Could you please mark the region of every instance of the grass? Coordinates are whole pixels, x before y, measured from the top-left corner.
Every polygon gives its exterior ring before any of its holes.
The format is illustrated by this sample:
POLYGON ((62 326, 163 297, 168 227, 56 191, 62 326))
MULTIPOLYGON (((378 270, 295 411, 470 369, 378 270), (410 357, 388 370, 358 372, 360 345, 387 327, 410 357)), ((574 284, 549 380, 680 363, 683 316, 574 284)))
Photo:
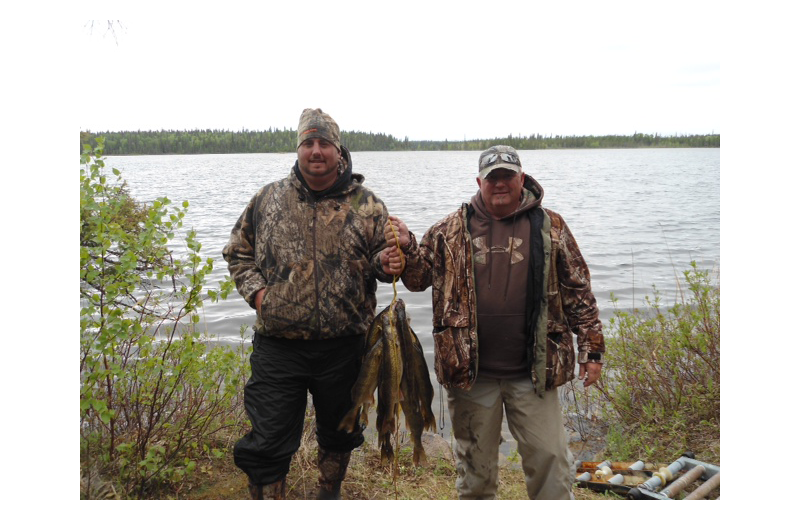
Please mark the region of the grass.
MULTIPOLYGON (((442 457, 429 457, 426 463, 417 468, 412 465, 410 449, 400 447, 398 460, 399 476, 393 480, 391 467, 381 464, 377 440, 368 440, 363 446, 353 452, 348 472, 342 487, 342 499, 350 500, 458 500, 455 486, 456 472, 453 460, 442 457)), ((166 498, 198 500, 236 500, 248 498, 246 477, 234 464, 230 455, 211 461, 207 467, 193 476, 181 490, 166 498)), ((306 434, 300 449, 294 458, 287 479, 287 499, 298 500, 314 500, 317 493, 316 442, 306 434)), ((527 500, 522 470, 510 466, 500 468, 497 500, 527 500)), ((575 487, 574 492, 577 500, 619 499, 617 495, 606 495, 575 487)))
POLYGON ((663 306, 658 291, 645 298, 648 307, 631 311, 616 310, 607 335, 607 355, 604 378, 599 384, 601 416, 610 424, 607 440, 611 455, 617 459, 674 460, 684 451, 693 451, 697 459, 718 465, 720 460, 720 406, 721 398, 720 375, 720 290, 717 275, 700 270, 692 263, 692 269, 685 271, 680 301, 669 308, 663 306))
MULTIPOLYGON (((413 466, 407 436, 401 432, 401 444, 397 450, 399 475, 393 480, 392 468, 381 464, 377 437, 373 434, 368 436, 364 445, 354 451, 342 489, 342 499, 350 500, 457 500, 455 463, 450 450, 443 450, 441 456, 426 448, 429 459, 419 467, 413 466)), ((186 500, 248 500, 247 477, 233 464, 232 449, 237 434, 216 439, 214 443, 221 456, 209 453, 197 460, 196 470, 170 489, 166 489, 148 498, 186 500)), ((287 479, 287 500, 312 500, 316 498, 318 471, 316 466, 317 452, 313 415, 309 409, 300 448, 293 459, 287 479)), ((508 457, 508 464, 500 464, 497 500, 527 500, 523 472, 519 469, 516 451, 512 450, 508 457)), ((617 500, 625 498, 610 492, 602 493, 576 487, 572 489, 577 500, 617 500)), ((570 446, 576 455, 584 449, 586 441, 602 441, 601 430, 583 430, 582 437, 570 446)), ((106 493, 83 498, 108 499, 122 498, 105 486, 94 485, 106 493)), ((567 430, 575 429, 567 418, 567 430)), ((647 461, 670 463, 672 459, 647 461)), ((611 457, 611 453, 602 453, 599 457, 611 457)), ((708 442, 718 446, 718 438, 708 442)), ((450 445, 452 441, 444 438, 444 444, 450 445)))
MULTIPOLYGON (((427 460, 417 468, 411 461, 412 450, 407 436, 401 431, 399 447, 395 450, 398 454, 398 477, 393 479, 391 466, 381 464, 377 435, 368 435, 364 444, 353 452, 347 474, 342 487, 342 498, 346 500, 457 500, 455 463, 451 450, 427 450, 427 460)), ((185 480, 180 487, 162 498, 194 500, 233 500, 248 499, 247 478, 233 463, 232 444, 226 449, 225 457, 211 458, 198 465, 199 470, 185 480)), ((314 420, 309 409, 300 448, 293 458, 287 480, 287 500, 315 500, 318 487, 317 444, 314 435, 314 420)), ((522 470, 512 464, 500 466, 497 500, 528 500, 522 470)), ((621 498, 613 494, 606 495, 575 487, 574 493, 577 500, 604 500, 621 498)), ((444 444, 451 444, 450 440, 444 439, 444 444)))

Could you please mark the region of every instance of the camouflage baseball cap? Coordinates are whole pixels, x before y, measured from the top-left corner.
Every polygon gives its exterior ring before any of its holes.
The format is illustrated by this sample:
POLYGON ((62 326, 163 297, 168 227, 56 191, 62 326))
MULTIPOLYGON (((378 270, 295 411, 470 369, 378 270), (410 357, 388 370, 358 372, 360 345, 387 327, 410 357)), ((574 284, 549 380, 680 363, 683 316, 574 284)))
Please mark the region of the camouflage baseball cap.
POLYGON ((479 160, 479 179, 485 179, 488 174, 497 169, 507 169, 518 173, 522 171, 519 157, 515 149, 509 146, 501 145, 496 145, 481 153, 479 160))
POLYGON ((307 139, 319 138, 324 139, 330 142, 341 152, 339 129, 338 125, 333 118, 319 109, 305 109, 301 114, 297 132, 297 148, 307 139))

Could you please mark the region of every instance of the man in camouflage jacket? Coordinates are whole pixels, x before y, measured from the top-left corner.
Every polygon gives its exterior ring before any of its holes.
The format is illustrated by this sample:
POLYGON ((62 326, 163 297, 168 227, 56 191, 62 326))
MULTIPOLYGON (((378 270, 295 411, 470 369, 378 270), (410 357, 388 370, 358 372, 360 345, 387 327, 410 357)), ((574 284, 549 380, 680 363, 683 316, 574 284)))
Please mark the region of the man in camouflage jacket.
POLYGON ((416 292, 432 287, 436 379, 447 389, 449 410, 457 443, 458 474, 457 487, 460 498, 494 498, 497 486, 497 460, 503 409, 507 415, 510 431, 518 442, 529 498, 570 498, 574 474, 572 456, 568 449, 556 388, 573 379, 576 359, 572 336, 577 334, 579 377, 587 387, 599 378, 605 346, 596 302, 591 290, 589 271, 574 238, 560 214, 542 207, 543 188, 522 170, 517 152, 509 146, 495 146, 482 153, 479 160, 478 193, 458 210, 429 228, 419 245, 401 220, 392 216, 384 232, 390 245, 397 230, 403 255, 392 245, 381 256, 387 274, 400 275, 406 288, 416 292))
POLYGON ((298 158, 288 177, 265 186, 253 197, 232 230, 223 254, 239 292, 257 314, 251 359, 252 375, 244 390, 244 401, 253 429, 235 445, 234 461, 248 476, 252 498, 285 498, 285 479, 291 459, 300 444, 307 392, 313 395, 319 448, 320 498, 338 498, 352 449, 364 443, 361 432, 350 434, 338 430, 339 422, 352 405, 350 391, 358 374, 364 335, 375 315, 377 279, 386 282, 393 280, 381 269, 379 253, 386 246, 383 230, 389 214, 381 200, 363 185, 364 176, 352 172, 350 152, 339 143, 339 127, 331 117, 320 110, 305 109, 298 125, 298 158))

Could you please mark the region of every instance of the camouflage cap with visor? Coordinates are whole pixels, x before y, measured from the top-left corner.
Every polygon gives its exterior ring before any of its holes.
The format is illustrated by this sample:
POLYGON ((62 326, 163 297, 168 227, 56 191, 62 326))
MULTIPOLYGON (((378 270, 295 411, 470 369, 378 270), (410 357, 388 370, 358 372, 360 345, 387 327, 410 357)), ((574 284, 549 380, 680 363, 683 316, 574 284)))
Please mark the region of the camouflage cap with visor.
POLYGON ((495 145, 481 153, 479 160, 479 178, 483 180, 493 171, 499 169, 506 169, 519 173, 522 171, 521 164, 518 154, 514 148, 504 145, 495 145))

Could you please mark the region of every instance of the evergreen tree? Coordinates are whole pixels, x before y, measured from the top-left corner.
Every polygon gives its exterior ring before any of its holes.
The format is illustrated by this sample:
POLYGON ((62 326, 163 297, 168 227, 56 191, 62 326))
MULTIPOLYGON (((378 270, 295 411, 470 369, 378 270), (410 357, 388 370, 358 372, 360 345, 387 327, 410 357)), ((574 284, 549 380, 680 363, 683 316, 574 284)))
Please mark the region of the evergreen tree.
MULTIPOLYGON (((635 132, 629 136, 610 135, 602 136, 569 136, 532 134, 528 137, 508 135, 504 138, 478 139, 467 141, 410 141, 406 135, 402 141, 390 134, 355 131, 341 131, 341 143, 352 151, 389 151, 400 150, 423 151, 446 150, 465 150, 480 151, 496 144, 507 144, 519 150, 603 148, 703 147, 720 148, 720 135, 677 135, 669 137, 635 132)), ((105 150, 108 155, 212 154, 241 153, 288 153, 296 151, 296 131, 292 129, 270 129, 264 131, 242 130, 237 132, 217 130, 164 130, 158 131, 80 132, 81 150, 85 145, 93 143, 96 137, 105 137, 105 150)))

